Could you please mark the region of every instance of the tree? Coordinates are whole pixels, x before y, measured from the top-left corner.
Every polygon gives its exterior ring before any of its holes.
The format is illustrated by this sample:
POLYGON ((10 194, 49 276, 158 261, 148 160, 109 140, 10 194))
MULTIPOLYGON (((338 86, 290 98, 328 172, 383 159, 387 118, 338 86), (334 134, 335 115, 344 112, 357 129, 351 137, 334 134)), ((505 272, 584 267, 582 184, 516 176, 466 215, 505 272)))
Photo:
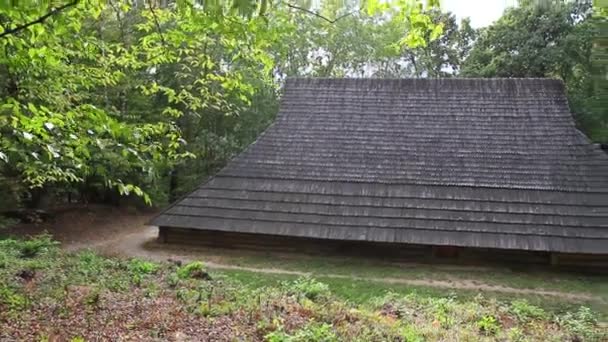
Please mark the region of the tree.
POLYGON ((465 62, 462 71, 462 75, 477 77, 549 77, 562 79, 566 86, 571 108, 576 115, 577 122, 594 140, 601 141, 608 139, 606 132, 606 119, 600 119, 591 107, 593 94, 592 60, 591 55, 594 38, 597 34, 597 27, 591 20, 591 1, 556 1, 545 3, 522 1, 518 7, 507 9, 501 18, 494 24, 483 30, 465 62))
POLYGON ((414 46, 407 44, 403 33, 411 29, 411 24, 394 15, 384 12, 371 15, 361 12, 352 12, 351 6, 338 11, 342 16, 339 21, 331 23, 315 17, 308 16, 296 11, 285 13, 294 27, 291 39, 293 43, 286 47, 286 52, 276 48, 277 67, 281 74, 288 76, 340 77, 347 76, 402 77, 448 76, 457 73, 461 63, 471 47, 475 32, 465 19, 459 26, 454 15, 449 13, 444 13, 437 9, 428 9, 421 12, 436 27, 442 28, 440 32, 428 30, 421 35, 426 44, 414 46))
POLYGON ((591 58, 592 62, 593 92, 588 105, 589 109, 588 114, 582 124, 594 139, 603 143, 605 151, 608 144, 608 4, 601 1, 595 1, 593 11, 592 23, 597 29, 597 33, 594 39, 591 58))
MULTIPOLYGON (((254 138, 269 123, 276 106, 277 84, 273 78, 274 62, 270 50, 287 51, 293 27, 287 20, 286 11, 336 24, 352 14, 337 13, 344 8, 335 4, 321 9, 300 2, 238 1, 160 0, 52 1, 40 3, 20 2, 1 2, 0 7, 0 110, 0 180, 4 198, 29 193, 34 205, 39 194, 76 191, 89 197, 114 198, 116 194, 141 196, 147 202, 162 202, 190 188, 254 138)), ((418 36, 430 31, 435 35, 442 31, 423 15, 418 2, 393 2, 363 1, 350 4, 354 12, 378 13, 391 10, 396 18, 413 28, 399 32, 398 40, 414 45, 426 42, 418 36)), ((341 68, 327 67, 328 73, 341 68)))
MULTIPOLYGON (((147 192, 158 188, 166 172, 192 154, 185 150, 183 117, 192 118, 209 108, 221 108, 227 116, 233 109, 235 101, 228 103, 227 97, 236 97, 243 103, 253 91, 252 86, 242 81, 245 70, 271 70, 264 66, 264 55, 256 47, 259 42, 252 39, 254 27, 260 23, 240 18, 208 15, 187 7, 182 9, 134 8, 123 2, 105 4, 92 2, 78 4, 64 11, 65 15, 49 17, 43 22, 28 26, 17 34, 6 35, 0 41, 0 65, 7 81, 3 88, 1 110, 0 155, 3 173, 26 189, 70 188, 75 185, 99 190, 113 188, 123 195, 134 193, 151 202, 147 192), (220 58, 205 50, 206 45, 223 52, 220 58), (163 77, 163 71, 171 71, 171 77, 163 77)), ((39 14, 26 15, 19 13, 19 22, 34 22, 39 14)), ((13 26, 10 16, 4 16, 5 27, 13 26)))
POLYGON ((434 24, 443 27, 442 33, 433 40, 431 40, 428 32, 423 38, 428 41, 427 45, 414 47, 390 44, 392 32, 399 30, 394 27, 400 24, 389 21, 378 26, 378 39, 385 42, 386 48, 378 51, 373 61, 374 69, 374 75, 380 77, 448 77, 458 74, 461 65, 471 48, 477 32, 470 26, 469 18, 463 19, 459 25, 454 14, 442 12, 438 9, 431 9, 424 12, 434 24))

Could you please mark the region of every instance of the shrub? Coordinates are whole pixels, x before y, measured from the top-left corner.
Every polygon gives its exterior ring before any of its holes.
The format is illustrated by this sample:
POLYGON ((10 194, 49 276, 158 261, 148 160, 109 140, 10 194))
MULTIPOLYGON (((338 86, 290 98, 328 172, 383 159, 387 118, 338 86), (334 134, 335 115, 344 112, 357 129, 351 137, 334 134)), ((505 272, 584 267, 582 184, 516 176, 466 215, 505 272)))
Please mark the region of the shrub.
POLYGON ((547 315, 543 309, 536 306, 530 304, 525 300, 516 300, 511 303, 510 310, 517 319, 521 322, 527 322, 534 319, 541 319, 546 318, 547 315))
POLYGON ((490 315, 484 315, 477 323, 477 325, 481 333, 485 335, 495 335, 500 330, 500 326, 497 320, 494 316, 490 315))
POLYGON ((295 281, 291 283, 287 284, 287 288, 290 293, 294 295, 301 296, 313 301, 318 300, 323 298, 328 299, 331 293, 329 289, 328 285, 317 281, 309 277, 303 277, 305 278, 300 278, 295 281))

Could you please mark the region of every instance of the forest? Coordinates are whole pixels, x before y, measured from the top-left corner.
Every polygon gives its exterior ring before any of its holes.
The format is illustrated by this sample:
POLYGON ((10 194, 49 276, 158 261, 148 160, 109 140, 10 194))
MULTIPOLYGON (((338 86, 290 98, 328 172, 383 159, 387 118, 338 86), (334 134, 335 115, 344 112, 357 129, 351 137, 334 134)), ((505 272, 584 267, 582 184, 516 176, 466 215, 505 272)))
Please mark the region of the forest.
POLYGON ((475 29, 467 18, 460 20, 452 13, 444 11, 438 1, 423 2, 415 1, 324 1, 319 4, 270 0, 221 2, 138 0, 82 1, 0 2, 0 208, 5 212, 22 208, 42 208, 71 201, 162 206, 198 186, 255 139, 272 122, 277 111, 284 80, 289 77, 373 77, 384 78, 457 77, 546 77, 562 79, 567 90, 571 109, 578 126, 594 143, 608 144, 608 50, 607 9, 589 0, 522 1, 489 26, 475 29))

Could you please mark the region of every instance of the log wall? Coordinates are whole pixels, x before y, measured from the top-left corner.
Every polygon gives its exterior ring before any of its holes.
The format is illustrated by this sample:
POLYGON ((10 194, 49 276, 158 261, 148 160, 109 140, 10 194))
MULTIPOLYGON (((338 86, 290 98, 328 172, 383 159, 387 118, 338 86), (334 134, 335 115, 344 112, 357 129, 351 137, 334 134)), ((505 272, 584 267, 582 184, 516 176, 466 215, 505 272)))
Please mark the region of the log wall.
POLYGON ((591 255, 512 250, 506 250, 444 246, 437 246, 385 243, 362 241, 348 241, 305 238, 286 236, 242 233, 166 227, 159 227, 159 241, 166 243, 193 245, 205 247, 234 249, 272 252, 354 256, 388 259, 388 260, 454 264, 485 265, 500 265, 512 267, 537 267, 596 273, 608 274, 608 255, 591 255))

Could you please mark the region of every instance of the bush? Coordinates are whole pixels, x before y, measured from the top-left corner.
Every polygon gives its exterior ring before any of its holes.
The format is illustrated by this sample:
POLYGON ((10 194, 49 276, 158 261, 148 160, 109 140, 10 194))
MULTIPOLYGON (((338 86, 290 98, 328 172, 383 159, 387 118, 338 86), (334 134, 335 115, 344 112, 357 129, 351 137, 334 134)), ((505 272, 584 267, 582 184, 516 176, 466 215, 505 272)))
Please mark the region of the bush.
POLYGON ((317 281, 309 277, 303 277, 305 278, 300 278, 293 282, 287 284, 287 288, 291 295, 303 296, 308 299, 313 301, 321 299, 325 299, 329 298, 331 293, 329 289, 328 285, 317 281))

